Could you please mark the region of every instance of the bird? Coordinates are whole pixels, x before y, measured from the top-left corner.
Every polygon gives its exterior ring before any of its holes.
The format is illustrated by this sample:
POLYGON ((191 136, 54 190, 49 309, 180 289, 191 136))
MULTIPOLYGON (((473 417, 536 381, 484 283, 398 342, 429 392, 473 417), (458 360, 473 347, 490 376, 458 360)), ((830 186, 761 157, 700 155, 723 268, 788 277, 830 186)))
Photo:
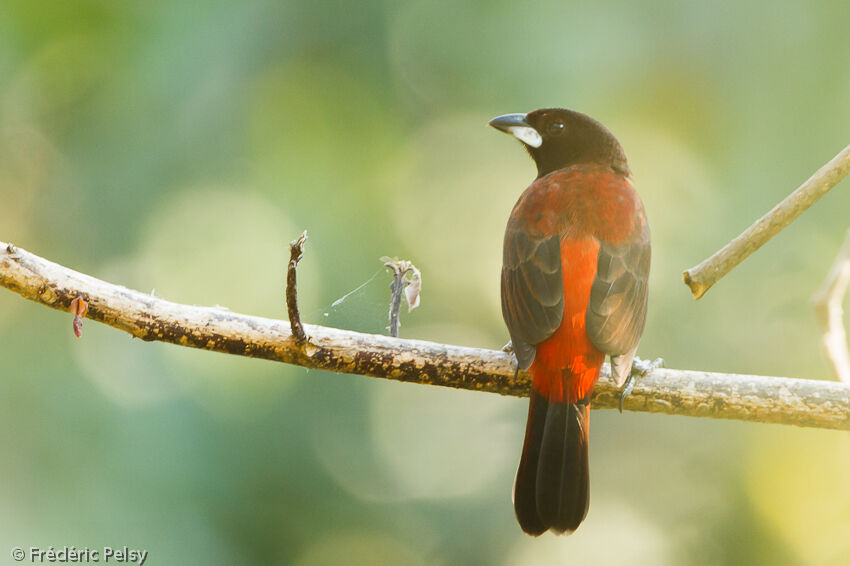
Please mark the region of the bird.
POLYGON ((589 506, 589 432, 591 395, 606 355, 610 357, 612 378, 620 388, 630 379, 632 363, 645 325, 651 255, 650 234, 643 203, 633 187, 629 166, 622 145, 604 125, 583 113, 561 108, 543 108, 524 114, 508 114, 491 119, 489 125, 518 139, 536 164, 537 176, 520 196, 509 217, 505 231, 501 275, 501 307, 518 370, 529 370, 532 385, 523 447, 513 489, 513 500, 517 521, 524 532, 535 537, 551 530, 555 534, 573 533, 585 519, 589 506))

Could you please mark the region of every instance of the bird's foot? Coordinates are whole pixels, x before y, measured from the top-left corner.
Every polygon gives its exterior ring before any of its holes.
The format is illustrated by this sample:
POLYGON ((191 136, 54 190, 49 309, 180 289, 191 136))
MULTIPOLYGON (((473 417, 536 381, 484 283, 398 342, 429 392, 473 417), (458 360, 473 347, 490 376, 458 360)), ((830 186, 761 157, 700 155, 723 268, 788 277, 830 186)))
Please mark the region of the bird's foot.
POLYGON ((622 413, 624 400, 633 390, 635 382, 635 377, 645 377, 651 370, 661 367, 665 367, 665 362, 663 358, 657 358, 653 361, 640 359, 636 357, 633 361, 631 371, 624 385, 619 401, 619 412, 622 413))
POLYGON ((510 354, 510 356, 512 363, 515 367, 514 380, 516 380, 518 376, 519 370, 520 369, 515 354, 514 356, 514 351, 512 341, 510 341, 502 347, 500 351, 510 354))

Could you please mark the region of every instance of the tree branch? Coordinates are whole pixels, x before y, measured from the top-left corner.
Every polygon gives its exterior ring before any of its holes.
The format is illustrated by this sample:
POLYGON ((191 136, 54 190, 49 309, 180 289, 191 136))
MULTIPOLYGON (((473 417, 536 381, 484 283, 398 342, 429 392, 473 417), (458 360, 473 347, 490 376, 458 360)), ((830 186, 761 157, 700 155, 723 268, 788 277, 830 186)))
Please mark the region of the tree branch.
POLYGON ((842 302, 850 282, 850 230, 848 230, 846 238, 822 286, 815 294, 812 299, 816 314, 823 330, 822 340, 836 377, 841 381, 850 383, 850 353, 848 349, 846 333, 844 327, 842 302))
POLYGON ((699 299, 720 279, 794 220, 844 178, 850 171, 850 146, 847 146, 835 157, 817 171, 805 182, 777 205, 724 247, 698 265, 683 272, 684 283, 689 286, 695 299, 699 299))
MULTIPOLYGON (((527 396, 529 385, 527 373, 515 375, 510 356, 504 352, 393 338, 310 325, 305 326, 310 340, 298 345, 287 322, 233 313, 225 309, 177 304, 90 277, 0 242, 0 284, 28 299, 67 312, 73 299, 82 295, 88 304, 87 318, 118 328, 146 341, 160 341, 186 346, 283 362, 318 369, 517 396, 527 396)), ((833 429, 850 430, 850 385, 835 382, 728 374, 658 368, 639 379, 624 405, 626 410, 786 424, 833 429)), ((617 408, 620 392, 609 379, 606 367, 605 376, 597 385, 592 402, 596 408, 617 408)))

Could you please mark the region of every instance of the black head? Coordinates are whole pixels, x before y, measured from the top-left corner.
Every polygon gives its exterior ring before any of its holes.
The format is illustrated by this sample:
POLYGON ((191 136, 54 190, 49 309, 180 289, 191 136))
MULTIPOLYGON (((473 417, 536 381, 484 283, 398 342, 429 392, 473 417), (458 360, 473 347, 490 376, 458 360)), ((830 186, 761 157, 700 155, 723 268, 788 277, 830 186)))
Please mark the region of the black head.
POLYGON ((539 178, 553 171, 577 164, 596 164, 608 167, 625 176, 630 174, 627 161, 623 149, 617 140, 605 126, 584 114, 565 109, 552 108, 536 110, 525 114, 509 114, 495 118, 489 122, 491 126, 514 136, 521 141, 537 165, 539 178))

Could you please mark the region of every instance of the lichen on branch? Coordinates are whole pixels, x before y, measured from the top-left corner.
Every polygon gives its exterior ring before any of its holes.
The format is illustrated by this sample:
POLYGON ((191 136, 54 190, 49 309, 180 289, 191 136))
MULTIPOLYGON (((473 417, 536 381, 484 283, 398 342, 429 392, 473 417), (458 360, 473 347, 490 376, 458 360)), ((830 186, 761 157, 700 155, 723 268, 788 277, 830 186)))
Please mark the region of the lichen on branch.
MULTIPOLYGON (((76 297, 84 296, 88 306, 86 318, 120 329, 142 339, 271 360, 322 370, 525 397, 530 386, 526 372, 515 373, 510 354, 500 351, 402 339, 304 324, 307 341, 300 344, 295 338, 288 322, 235 313, 222 308, 178 304, 82 274, 0 241, 0 285, 32 301, 67 313, 76 297)), ((639 379, 622 407, 627 410, 850 430, 850 385, 823 381, 658 368, 639 379)), ((617 408, 620 392, 607 377, 607 367, 594 392, 593 408, 617 408)))

